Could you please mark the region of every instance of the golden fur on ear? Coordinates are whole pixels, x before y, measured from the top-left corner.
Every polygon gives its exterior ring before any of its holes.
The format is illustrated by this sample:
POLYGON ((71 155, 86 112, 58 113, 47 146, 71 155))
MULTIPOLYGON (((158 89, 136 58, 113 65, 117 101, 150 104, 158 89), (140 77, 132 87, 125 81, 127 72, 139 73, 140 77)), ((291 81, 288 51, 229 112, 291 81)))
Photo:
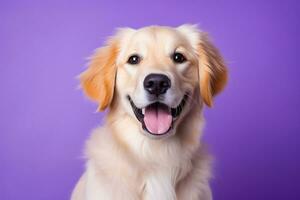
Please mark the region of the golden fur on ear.
POLYGON ((200 93, 204 101, 207 106, 211 107, 213 103, 213 97, 217 94, 222 91, 227 82, 227 69, 221 56, 218 50, 211 42, 208 37, 206 33, 201 33, 201 39, 198 47, 199 61, 199 65, 200 71, 199 69, 200 85, 200 93))
POLYGON ((113 39, 108 41, 107 45, 96 50, 96 52, 92 56, 89 63, 88 69, 82 73, 79 77, 80 78, 81 86, 87 96, 93 100, 98 102, 99 104, 98 110, 102 111, 109 106, 113 98, 115 79, 117 67, 116 66, 116 59, 118 52, 118 47, 117 42, 113 39))

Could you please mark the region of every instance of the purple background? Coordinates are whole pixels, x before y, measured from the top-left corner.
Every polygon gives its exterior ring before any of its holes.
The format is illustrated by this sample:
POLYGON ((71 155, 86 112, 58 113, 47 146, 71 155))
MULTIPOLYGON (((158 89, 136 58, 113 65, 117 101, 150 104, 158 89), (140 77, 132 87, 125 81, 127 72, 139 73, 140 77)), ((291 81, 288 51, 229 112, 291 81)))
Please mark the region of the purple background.
POLYGON ((96 127, 102 120, 103 113, 94 113, 96 105, 88 101, 76 87, 78 83, 74 77, 84 69, 86 57, 110 35, 116 27, 130 26, 135 28, 154 24, 175 26, 185 23, 199 23, 202 28, 209 32, 229 64, 230 70, 230 81, 226 90, 216 100, 214 109, 206 109, 205 113, 207 120, 204 139, 209 145, 216 158, 215 169, 215 177, 212 183, 215 200, 241 199, 246 200, 286 199, 293 200, 300 199, 299 180, 300 157, 299 159, 300 131, 299 108, 300 107, 299 68, 299 14, 300 10, 298 1, 237 1, 166 1, 154 0, 146 2, 138 1, 28 1, 0 1, 0 169, 0 200, 28 199, 33 200, 68 199, 72 189, 84 168, 84 162, 81 158, 84 142, 92 128, 96 127))

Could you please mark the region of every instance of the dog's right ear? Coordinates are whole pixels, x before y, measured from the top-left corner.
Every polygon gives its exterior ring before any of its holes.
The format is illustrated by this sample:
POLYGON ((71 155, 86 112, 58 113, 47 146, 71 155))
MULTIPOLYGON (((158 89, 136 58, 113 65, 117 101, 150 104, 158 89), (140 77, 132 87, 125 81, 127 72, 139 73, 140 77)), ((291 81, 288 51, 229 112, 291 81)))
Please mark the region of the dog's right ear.
POLYGON ((116 59, 119 51, 118 42, 116 38, 111 38, 104 47, 99 48, 95 52, 91 57, 89 62, 88 67, 84 72, 79 75, 81 86, 85 94, 90 98, 95 101, 99 104, 98 110, 101 111, 105 110, 110 104, 112 102, 114 90, 115 80, 117 67, 116 66, 116 59))

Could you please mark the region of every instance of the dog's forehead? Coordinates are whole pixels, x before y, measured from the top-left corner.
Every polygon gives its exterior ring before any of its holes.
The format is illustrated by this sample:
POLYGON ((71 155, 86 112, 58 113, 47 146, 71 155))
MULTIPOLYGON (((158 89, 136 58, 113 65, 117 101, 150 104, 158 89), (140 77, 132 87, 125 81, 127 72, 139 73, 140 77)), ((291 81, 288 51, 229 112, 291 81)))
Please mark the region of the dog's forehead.
POLYGON ((180 40, 184 39, 183 38, 182 34, 180 34, 180 32, 176 30, 176 28, 167 27, 153 26, 149 26, 151 27, 147 27, 137 30, 134 36, 136 40, 140 42, 140 41, 145 39, 146 38, 153 42, 174 42, 180 40))
POLYGON ((136 30, 134 34, 128 35, 127 41, 129 41, 126 46, 131 50, 141 51, 141 50, 145 49, 149 50, 154 48, 154 49, 166 52, 173 51, 178 46, 187 44, 188 42, 187 38, 179 31, 175 28, 168 27, 154 26, 149 26, 151 27, 147 27, 136 30))

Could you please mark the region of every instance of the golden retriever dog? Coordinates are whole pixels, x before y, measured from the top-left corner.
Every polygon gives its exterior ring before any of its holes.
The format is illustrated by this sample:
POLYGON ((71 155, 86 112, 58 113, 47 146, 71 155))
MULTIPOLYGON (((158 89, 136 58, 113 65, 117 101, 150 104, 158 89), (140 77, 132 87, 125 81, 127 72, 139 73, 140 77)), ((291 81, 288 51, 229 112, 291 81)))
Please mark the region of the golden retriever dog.
POLYGON ((107 116, 104 125, 94 130, 85 147, 86 169, 77 184, 72 194, 72 200, 196 200, 211 200, 212 196, 209 184, 210 174, 210 157, 205 151, 201 138, 204 121, 202 114, 204 105, 211 107, 213 103, 213 97, 223 89, 227 80, 227 69, 221 56, 206 34, 193 25, 183 25, 175 28, 162 26, 151 26, 138 29, 125 28, 119 29, 114 36, 110 37, 105 46, 97 49, 91 58, 87 69, 80 76, 81 87, 87 96, 98 103, 98 110, 102 111, 108 108, 107 116))

